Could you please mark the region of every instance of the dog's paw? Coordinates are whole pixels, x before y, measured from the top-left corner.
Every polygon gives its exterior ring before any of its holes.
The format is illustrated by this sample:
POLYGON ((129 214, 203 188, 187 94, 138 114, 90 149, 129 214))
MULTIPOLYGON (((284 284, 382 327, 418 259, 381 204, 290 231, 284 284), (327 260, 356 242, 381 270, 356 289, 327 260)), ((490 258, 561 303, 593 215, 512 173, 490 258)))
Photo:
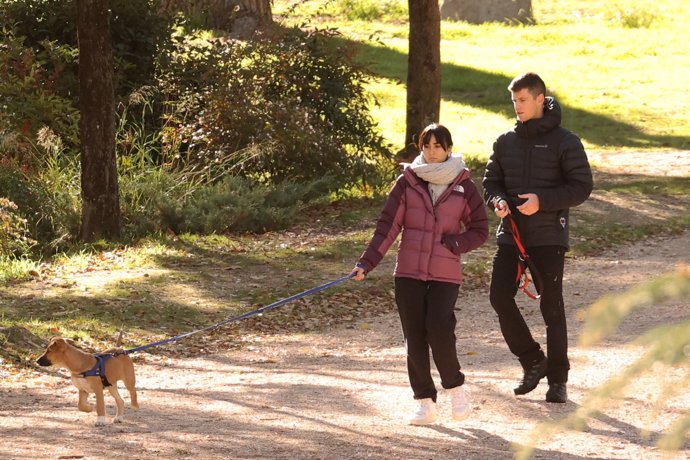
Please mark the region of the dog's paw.
POLYGON ((124 417, 122 416, 115 416, 113 420, 113 423, 122 423, 124 421, 124 417))
POLYGON ((105 426, 105 416, 98 416, 96 424, 96 426, 105 426))
POLYGON ((78 408, 80 411, 88 413, 93 411, 94 410, 92 405, 81 405, 83 406, 79 406, 78 408))

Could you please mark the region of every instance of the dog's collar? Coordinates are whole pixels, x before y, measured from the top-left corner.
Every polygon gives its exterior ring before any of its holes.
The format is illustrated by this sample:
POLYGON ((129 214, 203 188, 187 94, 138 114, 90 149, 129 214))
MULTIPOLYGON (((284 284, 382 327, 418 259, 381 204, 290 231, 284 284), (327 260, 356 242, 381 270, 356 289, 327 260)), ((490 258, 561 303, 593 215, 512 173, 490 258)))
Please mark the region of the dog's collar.
POLYGON ((105 369, 104 365, 106 361, 114 356, 113 354, 98 354, 93 356, 98 360, 93 368, 80 374, 83 377, 97 376, 100 377, 104 387, 108 387, 112 385, 107 379, 105 373, 105 369))

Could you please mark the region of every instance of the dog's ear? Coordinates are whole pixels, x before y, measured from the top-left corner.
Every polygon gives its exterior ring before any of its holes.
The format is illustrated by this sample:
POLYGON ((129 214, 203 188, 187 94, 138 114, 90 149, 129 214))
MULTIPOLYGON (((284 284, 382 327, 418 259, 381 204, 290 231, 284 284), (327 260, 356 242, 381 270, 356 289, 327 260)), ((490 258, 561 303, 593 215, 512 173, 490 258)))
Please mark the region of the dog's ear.
POLYGON ((76 346, 76 342, 72 339, 68 338, 65 338, 64 341, 68 344, 74 346, 76 346))
POLYGON ((73 345, 74 343, 75 342, 71 339, 62 337, 53 337, 55 338, 51 339, 51 343, 50 347, 52 348, 61 349, 65 348, 68 345, 73 345))

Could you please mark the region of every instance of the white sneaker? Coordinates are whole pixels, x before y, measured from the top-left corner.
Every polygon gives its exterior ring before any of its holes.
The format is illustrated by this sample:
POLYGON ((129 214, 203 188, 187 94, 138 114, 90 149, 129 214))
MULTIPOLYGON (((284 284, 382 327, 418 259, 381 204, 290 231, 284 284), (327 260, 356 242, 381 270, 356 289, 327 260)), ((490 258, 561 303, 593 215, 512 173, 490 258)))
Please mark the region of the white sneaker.
POLYGON ((470 414, 472 409, 466 392, 465 391, 464 386, 459 386, 448 390, 451 397, 452 416, 454 420, 460 421, 466 419, 470 414))
POLYGON ((409 424, 414 425, 425 425, 430 424, 436 421, 437 415, 436 403, 430 398, 428 398, 419 400, 419 407, 417 411, 409 419, 409 424))

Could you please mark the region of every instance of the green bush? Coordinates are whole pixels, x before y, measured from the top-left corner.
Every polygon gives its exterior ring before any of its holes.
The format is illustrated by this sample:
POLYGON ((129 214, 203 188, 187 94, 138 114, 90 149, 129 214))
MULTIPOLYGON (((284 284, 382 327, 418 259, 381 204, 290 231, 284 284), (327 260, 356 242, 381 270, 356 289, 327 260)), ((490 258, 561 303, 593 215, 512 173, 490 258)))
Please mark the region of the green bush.
POLYGON ((32 173, 4 159, 0 174, 0 196, 6 197, 17 205, 16 214, 26 220, 26 236, 39 243, 37 249, 43 252, 52 252, 63 248, 79 231, 79 186, 78 169, 71 167, 64 168, 55 164, 43 163, 40 174, 32 173))
POLYGON ((176 233, 206 234, 232 232, 251 232, 255 233, 283 229, 295 222, 304 206, 312 200, 323 196, 328 185, 328 179, 308 184, 287 183, 276 185, 260 183, 241 177, 228 175, 220 180, 193 185, 195 179, 182 173, 165 171, 160 167, 149 166, 143 170, 121 176, 120 184, 122 217, 124 232, 127 238, 135 238, 170 229, 176 233))
POLYGON ((262 232, 283 229, 293 223, 299 217, 299 213, 310 200, 321 197, 328 180, 318 181, 308 184, 285 183, 277 185, 258 183, 245 178, 234 176, 227 176, 220 181, 200 187, 186 200, 175 201, 167 197, 161 197, 160 204, 161 225, 176 232, 204 234, 232 232, 262 232))
MULTIPOLYGON (((126 236, 136 237, 171 228, 177 231, 219 232, 226 231, 260 231, 283 228, 294 220, 304 204, 346 184, 379 181, 377 164, 390 166, 382 140, 368 111, 370 100, 364 88, 366 70, 354 63, 352 49, 337 41, 334 31, 304 33, 294 28, 270 39, 246 43, 223 39, 201 39, 202 35, 176 38, 175 47, 166 48, 167 18, 153 18, 158 1, 111 1, 119 95, 119 122, 116 143, 123 223, 126 236), (134 86, 150 81, 156 64, 160 65, 154 86, 134 86)), ((42 251, 59 251, 78 234, 80 221, 79 114, 75 108, 77 55, 73 2, 66 0, 34 0, 26 2, 0 0, 0 161, 0 195, 16 202, 18 218, 26 219, 27 236, 38 241, 42 251)))
POLYGON ((382 2, 371 0, 338 0, 335 4, 335 9, 338 15, 342 15, 351 21, 358 20, 367 21, 389 19, 396 19, 404 21, 408 21, 408 11, 406 3, 394 0, 390 0, 382 2))
POLYGON ((375 166, 385 160, 387 153, 368 110, 371 101, 363 85, 367 77, 365 71, 354 62, 350 48, 334 41, 334 33, 322 31, 307 33, 291 28, 282 36, 262 41, 244 42, 196 37, 179 37, 160 75, 160 85, 168 102, 163 148, 166 160, 201 169, 217 164, 225 164, 244 177, 275 183, 289 181, 308 182, 330 174, 333 178, 333 187, 355 182, 375 173, 375 166))
POLYGON ((0 158, 9 156, 24 164, 28 164, 36 150, 31 147, 36 144, 38 131, 45 126, 60 134, 62 141, 67 145, 73 146, 78 145, 78 112, 72 105, 72 100, 56 95, 55 86, 60 73, 57 69, 67 66, 74 57, 48 42, 38 51, 26 46, 23 39, 10 29, 2 29, 0 33, 0 124, 0 158))
MULTIPOLYGON (((123 96, 140 86, 152 82, 154 75, 157 56, 167 46, 172 28, 172 18, 161 15, 160 0, 110 0, 109 5, 111 12, 111 31, 115 64, 114 82, 116 95, 123 96)), ((0 0, 0 28, 14 28, 18 36, 24 37, 27 46, 38 52, 45 47, 46 42, 53 43, 55 47, 65 50, 76 56, 77 43, 76 2, 72 0, 0 0)), ((57 93, 64 97, 71 97, 75 102, 78 94, 77 61, 75 60, 66 65, 49 67, 48 71, 55 71, 57 93)))
POLYGON ((635 4, 616 2, 610 5, 608 15, 611 20, 627 28, 648 28, 657 20, 658 12, 657 7, 649 0, 644 2, 638 2, 635 4))
POLYGON ((0 257, 5 258, 11 256, 15 257, 27 254, 36 243, 28 236, 27 223, 26 219, 19 215, 17 205, 8 199, 0 197, 0 257))
POLYGON ((323 199, 333 187, 334 180, 328 175, 306 183, 285 182, 278 184, 238 176, 231 160, 242 155, 250 157, 264 155, 259 145, 251 146, 220 161, 211 162, 202 167, 193 162, 178 161, 177 157, 165 162, 161 155, 161 139, 171 127, 167 124, 161 131, 150 131, 145 125, 151 121, 158 96, 155 91, 138 91, 138 97, 130 97, 127 104, 122 104, 118 113, 120 118, 116 135, 121 214, 125 238, 132 239, 170 229, 177 233, 220 233, 229 231, 260 232, 284 228, 294 222, 303 206, 315 199, 323 199))
POLYGON ((60 66, 66 56, 46 41, 44 51, 38 53, 24 45, 24 40, 9 29, 2 29, 0 35, 0 105, 0 196, 9 199, 17 206, 14 211, 18 219, 23 219, 22 237, 38 242, 37 246, 24 244, 12 251, 24 255, 31 249, 51 252, 62 246, 77 233, 79 224, 79 176, 77 148, 78 144, 78 111, 72 107, 72 101, 54 93, 57 73, 48 69, 60 66))

